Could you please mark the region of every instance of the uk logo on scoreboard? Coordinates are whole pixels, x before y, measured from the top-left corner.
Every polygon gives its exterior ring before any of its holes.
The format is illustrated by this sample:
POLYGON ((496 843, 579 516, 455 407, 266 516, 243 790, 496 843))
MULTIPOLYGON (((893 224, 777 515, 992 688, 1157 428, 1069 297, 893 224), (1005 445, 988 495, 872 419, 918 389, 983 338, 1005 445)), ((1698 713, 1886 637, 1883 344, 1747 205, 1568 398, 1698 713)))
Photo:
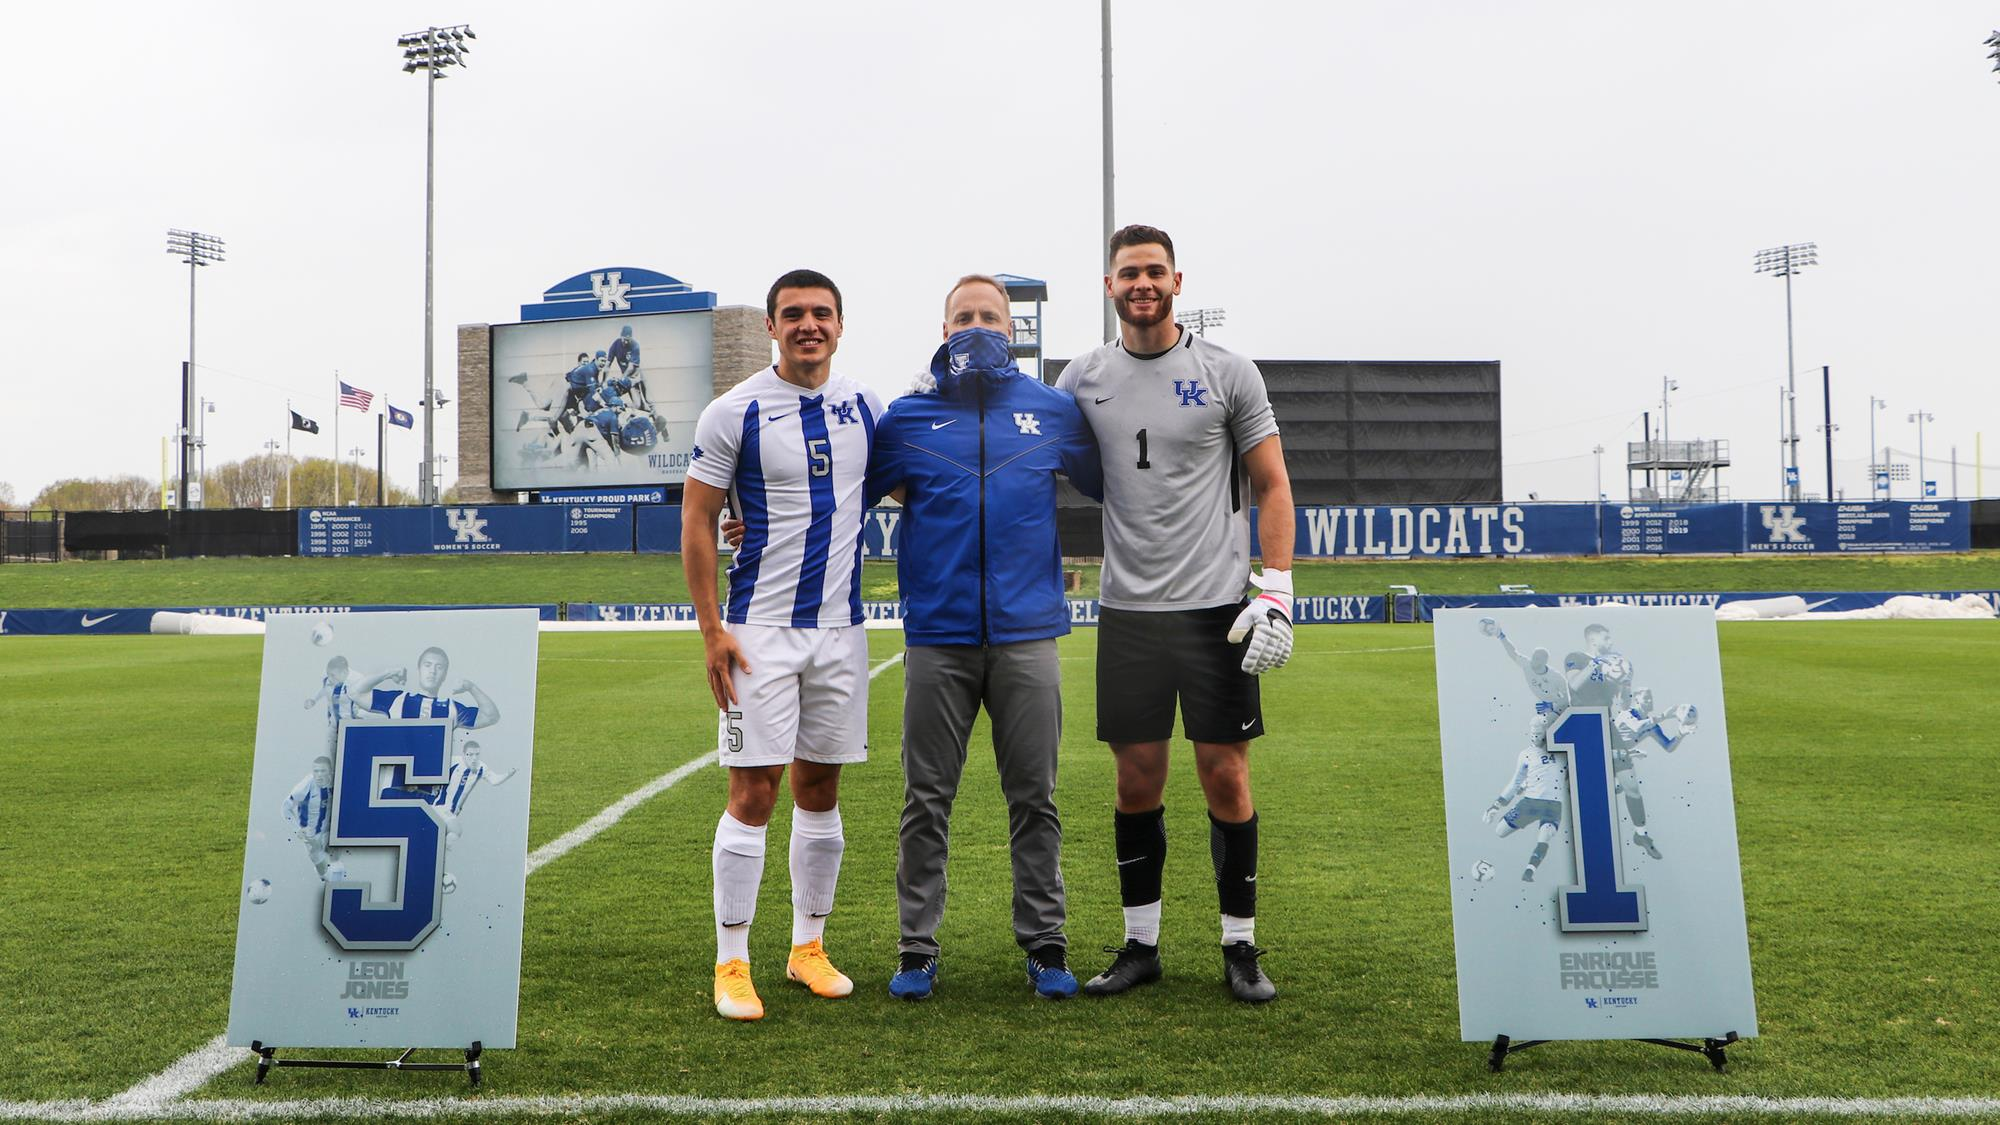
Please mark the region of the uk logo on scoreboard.
POLYGON ((521 320, 532 321, 615 315, 709 310, 717 307, 717 293, 699 290, 682 280, 656 271, 633 267, 607 267, 581 272, 546 289, 541 302, 521 305, 521 320))

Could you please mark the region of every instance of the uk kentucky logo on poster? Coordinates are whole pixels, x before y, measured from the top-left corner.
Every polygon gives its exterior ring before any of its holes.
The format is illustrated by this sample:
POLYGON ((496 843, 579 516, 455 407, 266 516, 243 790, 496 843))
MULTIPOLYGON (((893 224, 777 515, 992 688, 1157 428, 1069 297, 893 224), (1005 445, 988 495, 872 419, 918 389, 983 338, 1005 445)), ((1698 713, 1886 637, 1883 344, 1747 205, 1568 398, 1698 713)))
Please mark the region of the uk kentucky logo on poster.
POLYGON ((228 1041, 282 1046, 509 1047, 515 1045, 534 717, 537 630, 535 610, 275 615, 267 623, 228 1041))
POLYGON ((1681 1038, 1756 1034, 1715 619, 1706 607, 1597 607, 1439 610, 1434 619, 1448 845, 1462 1036, 1466 1040, 1681 1038))

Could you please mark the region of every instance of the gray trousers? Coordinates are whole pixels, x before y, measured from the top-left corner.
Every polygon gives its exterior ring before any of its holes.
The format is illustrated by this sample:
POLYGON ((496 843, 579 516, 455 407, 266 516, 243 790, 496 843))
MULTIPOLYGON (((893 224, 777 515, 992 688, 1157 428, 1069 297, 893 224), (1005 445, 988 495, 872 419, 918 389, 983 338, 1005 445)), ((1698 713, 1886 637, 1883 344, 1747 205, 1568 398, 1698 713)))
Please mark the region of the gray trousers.
POLYGON ((897 875, 901 938, 898 952, 937 955, 936 931, 944 913, 950 815, 966 759, 970 732, 982 701, 991 720, 996 762, 1008 811, 1013 883, 1013 931, 1024 950, 1047 944, 1064 945, 1065 895, 1060 866, 1061 827, 1053 798, 1061 727, 1060 673, 1055 639, 991 646, 912 646, 906 652, 903 760, 906 798, 900 828, 897 875))

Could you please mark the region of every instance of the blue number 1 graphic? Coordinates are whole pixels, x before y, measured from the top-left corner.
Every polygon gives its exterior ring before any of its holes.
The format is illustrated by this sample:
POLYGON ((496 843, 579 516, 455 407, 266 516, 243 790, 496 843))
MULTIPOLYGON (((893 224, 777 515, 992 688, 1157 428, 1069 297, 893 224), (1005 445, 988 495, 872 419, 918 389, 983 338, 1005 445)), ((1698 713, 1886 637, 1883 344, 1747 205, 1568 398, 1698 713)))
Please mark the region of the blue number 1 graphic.
POLYGON ((446 784, 445 750, 451 725, 441 720, 381 725, 344 725, 336 765, 328 846, 394 849, 396 862, 386 902, 373 902, 372 884, 325 884, 322 912, 322 925, 343 949, 414 950, 437 927, 441 912, 444 853, 440 819, 427 791, 405 786, 446 784), (379 776, 384 766, 391 767, 391 785, 383 787, 379 776))
POLYGON ((1580 883, 1559 888, 1557 898, 1561 931, 1643 931, 1648 928, 1644 886, 1624 884, 1607 714, 1603 709, 1572 709, 1550 735, 1550 749, 1566 749, 1570 760, 1568 773, 1575 865, 1580 883))

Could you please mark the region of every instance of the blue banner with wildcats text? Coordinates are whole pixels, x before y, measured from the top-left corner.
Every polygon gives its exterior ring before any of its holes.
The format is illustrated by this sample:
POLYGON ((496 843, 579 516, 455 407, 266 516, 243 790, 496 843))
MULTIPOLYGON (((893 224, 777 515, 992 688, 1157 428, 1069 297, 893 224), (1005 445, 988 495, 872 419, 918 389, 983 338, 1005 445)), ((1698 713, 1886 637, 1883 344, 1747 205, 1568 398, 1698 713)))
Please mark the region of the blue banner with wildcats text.
POLYGON ((1597 519, 1595 506, 1587 504, 1302 507, 1296 511, 1296 553, 1299 557, 1358 558, 1454 557, 1591 554, 1597 550, 1597 519))

